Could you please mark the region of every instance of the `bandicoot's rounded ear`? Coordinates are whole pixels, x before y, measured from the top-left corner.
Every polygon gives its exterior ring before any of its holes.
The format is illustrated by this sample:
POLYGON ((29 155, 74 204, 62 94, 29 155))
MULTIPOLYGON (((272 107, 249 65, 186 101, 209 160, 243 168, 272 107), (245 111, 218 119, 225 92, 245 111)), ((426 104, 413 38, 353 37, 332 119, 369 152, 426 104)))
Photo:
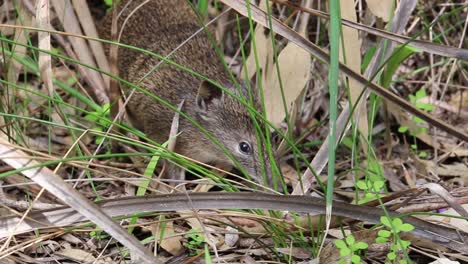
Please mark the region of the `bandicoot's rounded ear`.
POLYGON ((196 103, 199 108, 204 111, 208 110, 209 105, 212 104, 214 99, 219 99, 223 96, 223 91, 219 88, 211 83, 207 81, 203 80, 200 85, 198 91, 196 98, 196 103))

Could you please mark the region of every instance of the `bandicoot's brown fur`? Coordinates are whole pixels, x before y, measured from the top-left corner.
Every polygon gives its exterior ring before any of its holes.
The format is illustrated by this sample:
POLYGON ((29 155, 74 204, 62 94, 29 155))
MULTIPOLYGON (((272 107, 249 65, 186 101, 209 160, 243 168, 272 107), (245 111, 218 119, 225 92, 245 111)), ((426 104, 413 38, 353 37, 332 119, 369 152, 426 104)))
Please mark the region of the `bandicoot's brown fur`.
MULTIPOLYGON (((194 76, 188 72, 166 63, 144 78, 160 62, 157 58, 120 47, 119 52, 119 70, 122 77, 135 84, 160 97, 173 105, 177 105, 184 99, 182 111, 202 126, 227 148, 250 176, 258 182, 263 183, 263 171, 270 176, 270 164, 265 154, 259 155, 258 146, 252 119, 244 106, 215 86, 194 76), (244 151, 248 149, 244 143, 249 145, 251 151, 244 151)), ((123 10, 118 22, 119 30, 125 22, 120 42, 148 50, 164 57, 193 35, 201 27, 193 10, 185 0, 153 0, 140 7, 144 0, 122 1, 118 9, 123 10)), ((203 75, 216 82, 238 95, 246 96, 246 86, 240 82, 242 92, 238 92, 219 57, 215 52, 206 32, 202 31, 176 51, 170 58, 175 62, 203 75)), ((133 126, 143 131, 152 139, 158 142, 166 142, 168 138, 174 112, 137 90, 127 105, 127 112, 133 126)), ((224 152, 187 120, 181 116, 179 126, 180 134, 177 138, 175 152, 204 163, 226 166, 235 165, 224 152)), ((109 31, 112 18, 109 14, 103 23, 102 38, 109 39, 109 31)), ((179 171, 173 164, 167 172, 170 179, 181 179, 179 171)))

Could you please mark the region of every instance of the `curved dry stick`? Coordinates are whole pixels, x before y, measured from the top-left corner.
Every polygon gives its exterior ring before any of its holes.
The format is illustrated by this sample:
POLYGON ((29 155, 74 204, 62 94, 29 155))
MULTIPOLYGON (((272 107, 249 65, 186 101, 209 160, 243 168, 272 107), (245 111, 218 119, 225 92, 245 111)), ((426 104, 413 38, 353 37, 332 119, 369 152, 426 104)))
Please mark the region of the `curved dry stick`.
MULTIPOLYGON (((325 199, 307 196, 288 196, 259 193, 183 193, 142 197, 133 197, 102 201, 96 204, 110 217, 128 216, 138 213, 147 213, 201 209, 258 209, 292 211, 306 213, 325 213, 325 199)), ((415 227, 412 233, 420 237, 454 250, 468 254, 468 247, 464 246, 464 241, 468 241, 468 234, 458 230, 454 230, 440 225, 430 223, 411 216, 406 216, 393 212, 388 212, 390 217, 398 217, 415 227)), ((73 209, 66 207, 31 213, 29 219, 18 230, 22 233, 41 228, 64 226, 89 220, 85 217, 76 213, 73 209)), ((339 216, 372 223, 380 223, 380 217, 386 215, 383 209, 349 204, 341 202, 333 202, 333 214, 339 216)), ((5 229, 17 223, 19 216, 0 217, 0 238, 5 236, 5 229)))

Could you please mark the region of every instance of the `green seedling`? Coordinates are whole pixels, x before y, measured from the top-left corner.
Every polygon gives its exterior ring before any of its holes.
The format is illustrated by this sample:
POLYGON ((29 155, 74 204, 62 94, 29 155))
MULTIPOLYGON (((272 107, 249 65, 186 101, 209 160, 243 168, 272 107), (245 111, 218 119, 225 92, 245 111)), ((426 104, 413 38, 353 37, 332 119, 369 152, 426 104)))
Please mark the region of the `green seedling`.
POLYGON ((95 238, 99 240, 105 239, 109 238, 109 234, 108 236, 105 232, 101 231, 92 231, 89 233, 90 237, 95 238))
POLYGON ((338 262, 338 264, 354 263, 355 264, 362 263, 360 255, 362 255, 362 251, 368 248, 368 244, 364 242, 360 242, 356 241, 353 235, 349 235, 342 240, 336 240, 335 243, 336 247, 340 249, 340 254, 341 258, 338 262), (347 261, 349 258, 349 262, 347 261))
POLYGON ((104 3, 107 5, 105 6, 112 7, 113 3, 113 0, 104 0, 104 3))
POLYGON ((201 230, 199 229, 193 229, 191 232, 186 235, 187 243, 186 241, 185 245, 190 251, 192 256, 193 255, 198 255, 200 252, 201 254, 201 246, 205 241, 204 236, 200 234, 201 230))
POLYGON ((379 230, 376 240, 377 243, 393 243, 390 247, 391 251, 387 255, 388 260, 385 264, 395 263, 404 264, 408 263, 406 259, 398 259, 402 252, 407 252, 409 246, 411 241, 401 240, 399 236, 401 232, 409 232, 414 230, 414 226, 408 223, 404 223, 401 219, 397 218, 392 219, 383 215, 380 220, 383 225, 389 229, 379 230))
MULTIPOLYGON (((421 158, 427 158, 427 152, 423 151, 418 151, 418 149, 416 141, 416 137, 421 134, 426 134, 427 132, 426 122, 419 117, 413 116, 412 121, 416 123, 417 127, 416 131, 412 131, 406 126, 400 126, 397 132, 404 133, 409 132, 413 139, 414 143, 410 146, 412 150, 418 153, 421 158)), ((421 102, 421 98, 422 99, 428 96, 427 95, 426 90, 422 89, 417 91, 414 95, 409 95, 410 102, 418 109, 430 112, 433 111, 434 108, 432 104, 421 102)))
POLYGON ((380 194, 381 190, 382 191, 385 184, 385 181, 381 180, 378 180, 373 182, 369 180, 359 180, 356 184, 357 187, 365 193, 363 198, 359 200, 359 204, 367 203, 367 202, 383 197, 383 194, 380 194))
MULTIPOLYGON (((91 112, 85 116, 85 119, 92 122, 93 126, 90 128, 101 132, 106 131, 109 127, 111 123, 110 118, 110 104, 106 103, 103 107, 98 107, 95 111, 91 112)), ((97 144, 101 144, 104 139, 105 138, 101 136, 97 136, 95 142, 97 144)))
POLYGON ((364 197, 357 203, 361 204, 383 197, 382 191, 384 190, 385 184, 385 179, 383 175, 383 169, 379 162, 373 158, 369 157, 368 163, 366 171, 366 175, 365 179, 359 180, 356 184, 357 188, 364 192, 364 197))

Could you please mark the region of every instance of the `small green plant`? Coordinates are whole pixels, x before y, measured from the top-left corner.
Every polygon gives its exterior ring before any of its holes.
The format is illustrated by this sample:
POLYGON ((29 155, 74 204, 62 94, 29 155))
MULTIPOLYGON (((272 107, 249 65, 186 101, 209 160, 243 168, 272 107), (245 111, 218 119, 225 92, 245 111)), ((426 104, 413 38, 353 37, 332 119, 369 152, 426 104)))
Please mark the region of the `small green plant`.
POLYGON ((359 205, 382 197, 383 197, 382 191, 384 190, 385 180, 383 176, 383 169, 379 162, 373 158, 370 157, 367 164, 366 173, 366 178, 361 180, 357 181, 356 185, 358 189, 362 190, 364 193, 364 197, 358 201, 359 205))
POLYGON ((356 263, 361 263, 361 259, 360 254, 361 256, 363 250, 368 248, 368 244, 364 242, 357 242, 354 237, 353 235, 349 235, 342 240, 337 240, 336 239, 335 244, 340 250, 340 256, 342 257, 338 262, 338 264, 344 264, 348 263, 347 260, 349 257, 350 263, 358 264, 356 263))
MULTIPOLYGON (((427 133, 427 128, 425 125, 426 122, 419 117, 413 116, 411 121, 415 122, 418 127, 415 131, 409 131, 409 128, 406 126, 401 126, 398 130, 398 132, 403 133, 409 132, 413 138, 413 142, 415 142, 411 145, 411 149, 418 153, 421 158, 427 158, 427 152, 423 151, 418 151, 416 140, 416 135, 423 134, 427 133)), ((433 111, 434 108, 432 104, 421 102, 421 100, 427 96, 425 89, 422 89, 417 91, 414 95, 409 96, 410 101, 417 109, 428 111, 428 112, 433 111)))
POLYGON ((106 5, 106 6, 111 7, 112 7, 113 3, 114 0, 103 0, 106 5))
MULTIPOLYGON (((105 131, 109 127, 111 123, 110 118, 110 105, 111 104, 107 103, 103 105, 105 106, 99 107, 96 111, 88 113, 85 117, 85 119, 92 122, 93 124, 94 125, 90 128, 101 132, 105 131)), ((100 144, 104 139, 105 138, 101 136, 97 136, 95 142, 96 144, 100 144)))
POLYGON ((186 235, 187 241, 185 244, 186 247, 190 250, 191 254, 192 255, 196 255, 200 253, 201 251, 201 246, 205 241, 204 237, 200 232, 202 231, 199 229, 193 229, 191 232, 186 235))
POLYGON ((384 195, 379 193, 382 191, 385 184, 385 181, 381 180, 374 181, 368 180, 359 180, 356 184, 356 185, 360 190, 364 191, 364 196, 363 198, 359 200, 359 204, 367 203, 368 202, 384 196, 384 195))
POLYGON ((92 231, 89 233, 90 237, 95 238, 99 240, 110 238, 108 237, 110 236, 106 233, 102 231, 97 230, 99 231, 92 231))
POLYGON ((392 219, 386 216, 381 216, 380 220, 383 225, 389 229, 389 230, 384 229, 379 231, 376 240, 377 243, 384 243, 391 242, 392 244, 390 247, 391 251, 387 255, 388 260, 385 264, 394 263, 404 264, 408 263, 406 259, 398 259, 401 252, 406 252, 410 244, 410 241, 402 240, 398 237, 401 232, 409 232, 413 230, 414 226, 408 223, 404 223, 401 219, 397 218, 392 219))

